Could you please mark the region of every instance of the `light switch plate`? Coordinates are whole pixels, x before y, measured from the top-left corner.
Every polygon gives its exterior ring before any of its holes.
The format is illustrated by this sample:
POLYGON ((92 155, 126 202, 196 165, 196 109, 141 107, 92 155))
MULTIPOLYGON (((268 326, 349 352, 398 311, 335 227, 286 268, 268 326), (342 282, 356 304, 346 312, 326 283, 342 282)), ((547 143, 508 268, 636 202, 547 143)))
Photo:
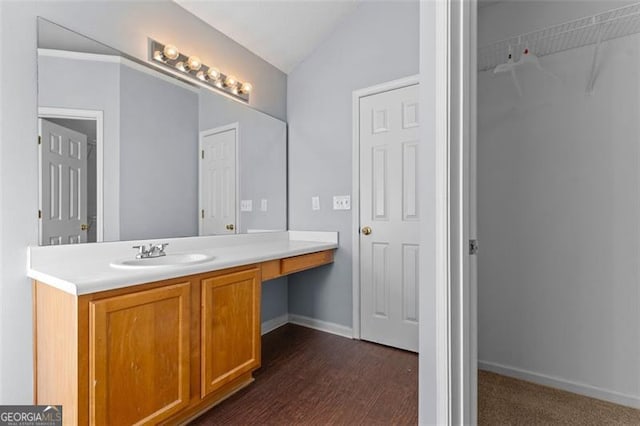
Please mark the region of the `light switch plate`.
POLYGON ((333 199, 333 209, 336 210, 350 210, 351 208, 350 197, 349 195, 344 195, 342 196, 334 196, 333 199))
POLYGON ((252 200, 241 200, 241 203, 240 208, 242 212, 251 212, 252 210, 252 200))
POLYGON ((268 203, 267 199, 261 199, 260 211, 265 212, 268 210, 268 203))
POLYGON ((319 210, 320 210, 320 203, 319 196, 313 196, 312 199, 312 210, 316 211, 319 210))

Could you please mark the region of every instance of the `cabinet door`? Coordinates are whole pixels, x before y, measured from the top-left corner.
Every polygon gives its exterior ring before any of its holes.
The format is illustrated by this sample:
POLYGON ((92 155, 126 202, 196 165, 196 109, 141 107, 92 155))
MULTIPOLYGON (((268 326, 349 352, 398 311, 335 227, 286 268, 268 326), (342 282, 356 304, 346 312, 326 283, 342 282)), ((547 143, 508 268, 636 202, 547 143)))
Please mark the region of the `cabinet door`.
POLYGON ((202 313, 201 394, 202 398, 242 375, 260 366, 260 278, 259 269, 247 270, 202 280, 202 313))
POLYGON ((90 302, 90 402, 89 406, 91 423, 98 425, 125 425, 159 422, 189 404, 189 358, 190 282, 178 284, 109 298, 90 302))

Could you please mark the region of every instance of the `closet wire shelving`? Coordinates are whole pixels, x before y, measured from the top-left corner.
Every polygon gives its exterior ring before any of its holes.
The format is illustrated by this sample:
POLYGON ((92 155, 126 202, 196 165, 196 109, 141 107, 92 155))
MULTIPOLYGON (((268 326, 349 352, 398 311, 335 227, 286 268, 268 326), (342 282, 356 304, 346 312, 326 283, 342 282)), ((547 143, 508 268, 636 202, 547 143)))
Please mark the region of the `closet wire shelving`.
POLYGON ((603 42, 630 35, 640 33, 640 2, 627 6, 611 10, 595 15, 589 16, 495 42, 479 48, 477 58, 479 71, 493 70, 497 65, 507 62, 509 52, 512 52, 514 61, 518 61, 524 49, 528 49, 536 55, 540 57, 567 50, 586 46, 594 44, 599 46, 603 42))

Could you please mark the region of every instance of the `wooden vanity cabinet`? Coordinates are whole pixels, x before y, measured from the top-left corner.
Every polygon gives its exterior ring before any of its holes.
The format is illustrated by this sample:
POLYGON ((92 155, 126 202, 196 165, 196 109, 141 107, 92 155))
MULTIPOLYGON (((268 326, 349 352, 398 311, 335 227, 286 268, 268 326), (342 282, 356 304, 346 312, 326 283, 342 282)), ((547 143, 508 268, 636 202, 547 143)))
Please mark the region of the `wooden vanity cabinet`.
POLYGON ((313 254, 266 262, 78 296, 73 295, 38 281, 33 282, 34 344, 34 404, 63 405, 63 424, 70 425, 181 424, 200 414, 253 381, 252 373, 261 363, 260 300, 262 281, 331 262, 334 250, 326 250, 323 255, 313 254))
POLYGON ((98 425, 128 425, 141 423, 154 424, 169 417, 187 406, 190 400, 190 291, 191 283, 189 281, 107 298, 89 302, 89 382, 93 385, 89 392, 90 423, 98 425))
POLYGON ((253 265, 84 295, 75 296, 38 281, 34 281, 34 404, 63 405, 63 424, 68 425, 109 425, 176 424, 195 416, 253 381, 252 372, 260 366, 260 299, 261 279, 259 266, 253 265))
POLYGON ((260 270, 256 268, 202 280, 201 289, 202 294, 201 325, 202 334, 201 341, 201 394, 203 398, 227 384, 260 367, 260 270))

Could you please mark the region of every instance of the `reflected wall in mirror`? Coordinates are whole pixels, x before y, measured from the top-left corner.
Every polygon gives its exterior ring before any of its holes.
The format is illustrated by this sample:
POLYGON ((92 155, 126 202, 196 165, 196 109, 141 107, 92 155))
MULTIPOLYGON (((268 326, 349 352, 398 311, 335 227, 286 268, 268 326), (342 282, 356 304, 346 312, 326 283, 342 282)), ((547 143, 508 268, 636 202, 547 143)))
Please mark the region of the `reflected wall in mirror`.
POLYGON ((38 118, 40 134, 39 165, 40 245, 146 239, 282 230, 286 229, 286 123, 255 110, 244 104, 164 73, 154 67, 41 18, 38 22, 38 118))

